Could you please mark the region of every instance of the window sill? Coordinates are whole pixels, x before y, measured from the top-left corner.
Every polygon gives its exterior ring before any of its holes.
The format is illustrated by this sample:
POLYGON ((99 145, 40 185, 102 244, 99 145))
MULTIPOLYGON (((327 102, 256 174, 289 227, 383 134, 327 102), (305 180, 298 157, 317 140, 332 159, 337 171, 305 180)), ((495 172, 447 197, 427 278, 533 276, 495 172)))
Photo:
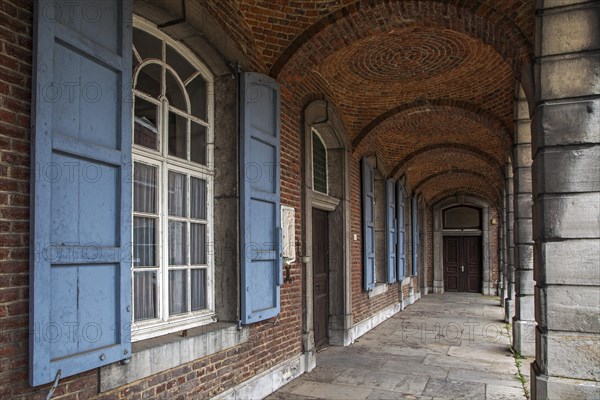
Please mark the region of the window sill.
POLYGON ((375 297, 388 291, 388 284, 386 283, 377 283, 375 287, 371 290, 368 293, 368 297, 369 299, 375 297))
POLYGON ((178 333, 185 330, 191 331, 192 329, 197 330, 208 326, 216 321, 216 317, 212 311, 205 311, 195 315, 172 318, 169 322, 158 322, 155 320, 145 321, 134 323, 132 329, 132 340, 134 348, 136 342, 148 341, 153 338, 162 338, 171 334, 178 336, 178 333))
POLYGON ((249 330, 246 326, 239 331, 236 324, 219 322, 188 330, 188 336, 183 337, 175 333, 133 343, 133 352, 129 364, 114 363, 100 368, 100 392, 104 392, 193 361, 241 344, 248 341, 249 330))

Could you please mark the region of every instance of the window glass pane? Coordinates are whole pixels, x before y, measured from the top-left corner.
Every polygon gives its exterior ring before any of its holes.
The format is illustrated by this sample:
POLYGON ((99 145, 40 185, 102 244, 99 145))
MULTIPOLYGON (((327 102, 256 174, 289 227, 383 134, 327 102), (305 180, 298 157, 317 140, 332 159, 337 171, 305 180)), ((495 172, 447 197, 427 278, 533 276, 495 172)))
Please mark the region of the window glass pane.
POLYGON ((207 164, 206 156, 207 146, 207 128, 203 126, 196 123, 192 122, 191 127, 191 161, 199 163, 205 165, 207 164))
POLYGON ((169 105, 185 112, 189 112, 187 107, 186 102, 185 94, 182 87, 170 71, 167 71, 166 78, 166 96, 169 102, 169 105))
POLYGON ((186 229, 186 223, 179 221, 169 221, 168 226, 168 242, 169 252, 168 257, 169 261, 169 265, 179 266, 183 265, 187 265, 186 258, 186 236, 187 238, 186 229))
POLYGON ((477 209, 469 207, 457 207, 446 210, 444 214, 444 227, 452 229, 469 229, 467 228, 475 229, 481 227, 480 215, 480 211, 477 209))
POLYGON ((177 270, 175 271, 169 271, 169 315, 179 314, 187 312, 187 270, 177 270))
POLYGON ((327 156, 325 147, 323 143, 317 134, 313 132, 312 138, 313 146, 313 182, 314 190, 323 193, 327 194, 327 156))
POLYGON ((206 225, 202 224, 191 223, 191 245, 190 249, 191 263, 193 265, 207 265, 206 248, 206 225))
POLYGON ((143 267, 156 266, 156 220, 152 218, 134 217, 133 228, 133 237, 134 247, 133 251, 134 255, 134 267, 143 267))
POLYGON ((191 271, 191 295, 192 311, 195 311, 207 308, 206 299, 206 270, 202 269, 196 269, 191 271))
POLYGON ((157 318, 157 273, 154 271, 146 271, 142 272, 134 272, 134 320, 138 321, 157 318))
POLYGON ((207 188, 206 181, 204 180, 192 177, 190 179, 190 198, 191 218, 198 219, 203 219, 203 220, 207 218, 206 212, 207 206, 207 188))
POLYGON ((158 150, 158 131, 157 124, 158 106, 136 96, 135 101, 135 107, 134 112, 135 116, 134 133, 134 143, 154 150, 158 150))
POLYGON ((184 83, 196 70, 184 57, 171 47, 172 46, 166 45, 166 61, 177 73, 184 83))
POLYGON ((148 64, 141 69, 138 74, 137 79, 135 90, 136 89, 143 92, 154 98, 158 98, 161 94, 161 86, 162 66, 157 64, 148 64))
POLYGON ((133 43, 138 51, 140 55, 143 59, 152 58, 158 59, 162 59, 162 43, 159 39, 152 35, 146 32, 139 29, 133 28, 133 43))
POLYGON ((156 168, 142 163, 134 163, 134 195, 133 208, 135 212, 139 212, 156 213, 156 168))
POLYGON ((187 213, 186 212, 186 177, 185 175, 169 171, 168 176, 168 201, 169 215, 174 216, 185 217, 187 213))
POLYGON ((207 122, 207 83, 202 76, 197 76, 193 81, 188 84, 187 88, 191 103, 191 114, 207 122))
POLYGON ((168 141, 169 155, 175 156, 180 158, 187 159, 187 118, 183 117, 172 112, 169 112, 168 141))

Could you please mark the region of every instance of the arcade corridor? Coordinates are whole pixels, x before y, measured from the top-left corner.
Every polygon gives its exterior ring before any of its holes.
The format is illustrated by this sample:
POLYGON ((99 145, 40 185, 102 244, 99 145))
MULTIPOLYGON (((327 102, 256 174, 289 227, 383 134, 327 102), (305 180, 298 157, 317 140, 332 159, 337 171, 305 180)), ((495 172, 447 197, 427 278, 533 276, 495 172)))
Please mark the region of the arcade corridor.
POLYGON ((600 41, 600 0, 0 0, 0 398, 23 400, 259 399, 271 395, 285 399, 295 396, 385 398, 397 396, 519 399, 527 389, 533 400, 600 399, 600 41), (521 366, 523 384, 515 378, 515 360, 510 357, 508 339, 515 353, 532 359, 521 366))

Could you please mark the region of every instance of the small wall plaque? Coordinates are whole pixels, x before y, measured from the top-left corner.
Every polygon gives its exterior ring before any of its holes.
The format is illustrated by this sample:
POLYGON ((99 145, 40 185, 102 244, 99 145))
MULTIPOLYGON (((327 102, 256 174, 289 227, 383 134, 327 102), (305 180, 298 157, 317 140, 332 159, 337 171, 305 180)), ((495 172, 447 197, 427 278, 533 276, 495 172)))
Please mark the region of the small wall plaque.
POLYGON ((292 264, 296 259, 295 230, 295 209, 287 206, 282 206, 281 209, 282 241, 282 248, 283 260, 285 264, 292 264))

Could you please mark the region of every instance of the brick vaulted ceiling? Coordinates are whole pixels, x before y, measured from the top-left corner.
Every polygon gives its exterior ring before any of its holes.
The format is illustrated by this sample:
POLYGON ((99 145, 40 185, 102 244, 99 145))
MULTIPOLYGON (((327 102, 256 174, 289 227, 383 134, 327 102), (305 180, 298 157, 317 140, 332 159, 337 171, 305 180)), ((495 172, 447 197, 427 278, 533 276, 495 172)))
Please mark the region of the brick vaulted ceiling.
POLYGON ((201 3, 207 12, 227 31, 256 69, 277 78, 303 107, 320 93, 337 107, 356 155, 376 153, 391 176, 406 175, 409 186, 423 193, 427 202, 458 192, 473 193, 496 203, 503 186, 502 166, 506 160, 513 136, 515 83, 518 79, 526 85, 530 77, 534 17, 533 2, 528 0, 362 0, 324 0, 304 1, 282 0, 207 0, 201 3))

